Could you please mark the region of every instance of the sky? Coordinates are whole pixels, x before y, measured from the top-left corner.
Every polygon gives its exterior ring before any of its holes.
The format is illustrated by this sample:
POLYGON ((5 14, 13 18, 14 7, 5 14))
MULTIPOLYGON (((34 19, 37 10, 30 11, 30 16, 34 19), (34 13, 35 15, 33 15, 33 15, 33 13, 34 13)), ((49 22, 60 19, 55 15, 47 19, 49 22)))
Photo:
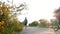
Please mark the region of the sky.
MULTIPOLYGON (((16 17, 18 17, 18 20, 23 21, 26 16, 28 20, 28 23, 30 23, 34 21, 38 21, 40 19, 45 18, 43 19, 48 19, 48 20, 52 18, 53 18, 53 13, 54 9, 59 8, 60 4, 59 6, 60 2, 60 0, 12 0, 15 2, 12 3, 17 5, 16 6, 20 4, 18 3, 21 3, 26 2, 28 10, 27 8, 27 10, 23 10, 21 13, 23 14, 16 17)), ((5 1, 7 3, 6 1, 8 0, 4 0, 2 1, 5 1)), ((9 1, 13 1, 11 0, 9 0, 9 1)))

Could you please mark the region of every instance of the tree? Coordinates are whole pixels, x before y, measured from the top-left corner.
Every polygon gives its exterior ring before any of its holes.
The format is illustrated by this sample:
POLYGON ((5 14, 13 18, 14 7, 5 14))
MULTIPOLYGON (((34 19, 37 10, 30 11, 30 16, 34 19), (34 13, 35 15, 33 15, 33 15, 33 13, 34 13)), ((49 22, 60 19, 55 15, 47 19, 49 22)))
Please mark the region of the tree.
POLYGON ((49 24, 46 22, 49 22, 45 19, 40 19, 39 22, 40 20, 40 25, 43 26, 47 26, 49 24))
POLYGON ((20 31, 19 29, 23 29, 23 25, 17 20, 16 16, 17 12, 21 12, 23 10, 24 7, 23 8, 20 7, 25 6, 25 5, 20 5, 19 7, 16 7, 16 9, 14 8, 14 6, 13 7, 10 7, 10 6, 5 4, 5 2, 2 2, 0 1, 0 34, 12 34, 13 32, 17 32, 18 30, 20 31), (12 12, 12 10, 9 9, 13 9, 14 10, 15 9, 16 11, 14 11, 15 13, 12 12), (20 9, 19 8, 20 8, 20 9), (17 9, 17 10, 16 9, 17 9), (19 9, 19 10, 18 10, 19 9))
POLYGON ((38 24, 38 21, 33 21, 33 22, 28 25, 31 26, 38 26, 39 22, 38 24))
POLYGON ((58 19, 58 23, 57 26, 58 24, 58 28, 59 30, 60 20, 60 7, 54 11, 54 16, 55 14, 56 19, 58 19))
POLYGON ((54 16, 58 19, 60 20, 60 7, 54 11, 54 16))
POLYGON ((58 26, 59 22, 57 19, 51 19, 51 25, 54 26, 58 26))

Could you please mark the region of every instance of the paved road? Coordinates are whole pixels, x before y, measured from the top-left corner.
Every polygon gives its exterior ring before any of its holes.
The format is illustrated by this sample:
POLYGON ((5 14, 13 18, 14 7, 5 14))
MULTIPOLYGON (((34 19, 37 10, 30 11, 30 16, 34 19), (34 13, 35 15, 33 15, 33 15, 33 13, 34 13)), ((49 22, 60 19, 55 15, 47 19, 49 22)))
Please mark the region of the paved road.
POLYGON ((59 30, 55 32, 57 33, 55 34, 60 34, 60 30, 59 30))
POLYGON ((49 28, 43 28, 31 27, 26 27, 28 28, 24 28, 22 32, 18 33, 21 34, 57 34, 55 33, 59 34, 59 32, 55 32, 53 29, 49 28))

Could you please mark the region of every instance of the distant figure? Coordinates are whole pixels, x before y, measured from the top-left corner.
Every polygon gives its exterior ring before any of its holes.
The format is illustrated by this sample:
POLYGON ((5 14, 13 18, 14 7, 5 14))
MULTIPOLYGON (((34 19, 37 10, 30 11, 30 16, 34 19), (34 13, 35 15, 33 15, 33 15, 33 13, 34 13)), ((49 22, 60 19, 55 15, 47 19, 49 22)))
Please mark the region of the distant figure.
POLYGON ((23 22, 24 25, 27 26, 28 21, 26 17, 25 18, 23 22))

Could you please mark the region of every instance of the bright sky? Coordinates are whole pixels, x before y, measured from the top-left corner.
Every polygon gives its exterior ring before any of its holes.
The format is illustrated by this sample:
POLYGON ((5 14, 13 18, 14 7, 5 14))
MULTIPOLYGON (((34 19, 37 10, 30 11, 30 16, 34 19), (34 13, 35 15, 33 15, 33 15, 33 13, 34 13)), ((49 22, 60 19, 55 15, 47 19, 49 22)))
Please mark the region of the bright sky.
MULTIPOLYGON (((29 23, 33 21, 36 21, 42 18, 48 19, 48 20, 52 18, 53 18, 53 13, 54 9, 58 8, 60 5, 60 0, 13 0, 14 1, 14 4, 18 5, 20 3, 26 2, 27 4, 28 10, 24 10, 22 11, 22 15, 18 16, 19 20, 23 21, 25 16, 27 17, 29 23)), ((13 1, 11 0, 9 0, 9 1, 13 1)), ((5 1, 7 0, 2 0, 5 1)))

